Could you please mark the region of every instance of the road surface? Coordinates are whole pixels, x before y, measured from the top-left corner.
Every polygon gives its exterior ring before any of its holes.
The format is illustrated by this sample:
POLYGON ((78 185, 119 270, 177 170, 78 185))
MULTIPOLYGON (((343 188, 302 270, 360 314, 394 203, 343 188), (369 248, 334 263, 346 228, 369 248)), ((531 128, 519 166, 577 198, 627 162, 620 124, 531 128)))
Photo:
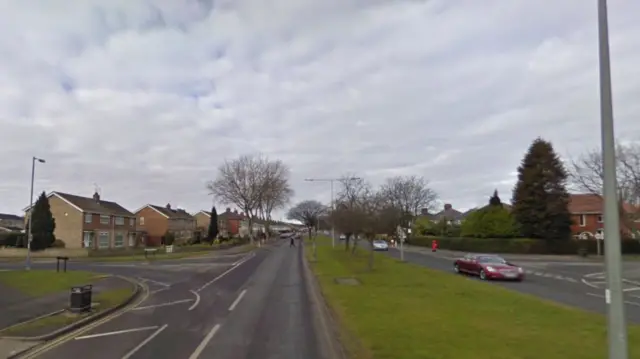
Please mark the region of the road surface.
MULTIPOLYGON (((570 258, 539 256, 514 256, 504 255, 506 259, 522 267, 525 271, 526 277, 523 282, 492 282, 487 285, 498 285, 517 291, 567 305, 599 313, 605 314, 606 310, 604 290, 603 267, 602 263, 594 260, 582 260, 576 257, 570 258)), ((624 264, 626 315, 629 322, 640 323, 640 262, 628 262, 624 264)), ((456 257, 454 253, 447 251, 439 251, 432 253, 429 249, 410 247, 405 252, 405 261, 424 266, 429 268, 453 273, 453 262, 456 257)), ((391 248, 388 254, 399 259, 399 253, 398 249, 391 248)))
POLYGON ((74 263, 74 268, 134 276, 149 286, 149 296, 135 308, 97 327, 78 334, 72 338, 29 356, 46 359, 79 358, 106 359, 180 358, 185 359, 261 359, 294 358, 319 359, 316 332, 311 322, 310 303, 306 290, 302 268, 302 251, 300 247, 290 249, 288 243, 281 242, 247 254, 215 257, 204 260, 175 261, 151 264, 106 264, 74 263))

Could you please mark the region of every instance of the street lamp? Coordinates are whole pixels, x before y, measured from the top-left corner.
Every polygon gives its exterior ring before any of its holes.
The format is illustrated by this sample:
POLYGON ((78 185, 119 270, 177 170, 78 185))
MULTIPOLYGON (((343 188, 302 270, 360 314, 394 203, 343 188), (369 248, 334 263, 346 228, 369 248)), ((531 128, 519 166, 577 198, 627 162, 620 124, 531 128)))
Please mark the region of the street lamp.
POLYGON ((616 162, 614 128, 609 43, 607 5, 606 0, 598 0, 599 67, 600 79, 601 132, 603 167, 604 225, 605 264, 607 288, 605 292, 605 301, 607 305, 608 323, 608 347, 609 359, 628 359, 627 335, 622 284, 622 273, 620 235, 620 222, 618 203, 616 173, 616 162))
POLYGON ((32 225, 33 217, 32 219, 33 209, 33 194, 34 190, 35 170, 35 166, 36 162, 43 163, 47 162, 43 159, 35 157, 32 157, 31 185, 30 186, 30 199, 29 216, 27 234, 28 239, 27 240, 27 254, 25 268, 26 270, 30 270, 31 264, 31 245, 33 236, 32 235, 32 225))
MULTIPOLYGON (((335 206, 334 199, 334 182, 339 181, 350 181, 359 180, 362 178, 356 177, 351 177, 347 178, 308 178, 304 181, 313 182, 329 182, 331 187, 331 208, 332 214, 335 206)), ((332 247, 335 248, 335 228, 332 220, 331 226, 332 247)))

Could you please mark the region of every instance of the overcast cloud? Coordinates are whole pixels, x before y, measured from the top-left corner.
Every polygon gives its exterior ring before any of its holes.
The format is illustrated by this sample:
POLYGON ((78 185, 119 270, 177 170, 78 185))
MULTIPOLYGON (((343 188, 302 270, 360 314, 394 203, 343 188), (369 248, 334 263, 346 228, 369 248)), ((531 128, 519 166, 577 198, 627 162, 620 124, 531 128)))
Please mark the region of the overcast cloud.
MULTIPOLYGON (((599 144, 599 116, 596 1, 474 0, 273 0, 269 1, 247 0, 0 0, 0 212, 17 213, 29 203, 30 156, 44 157, 48 163, 36 167, 36 192, 57 190, 90 197, 97 183, 104 199, 116 201, 133 210, 147 203, 177 205, 193 211, 210 207, 212 201, 205 188, 222 160, 257 151, 283 160, 291 166, 296 199, 329 200, 329 184, 303 182, 306 177, 336 177, 352 171, 378 185, 386 177, 405 174, 425 175, 443 201, 463 210, 485 202, 495 187, 508 201, 522 155, 536 135, 552 141, 561 154, 574 156, 599 144)), ((632 141, 640 137, 640 1, 610 0, 610 24, 617 138, 632 141)))

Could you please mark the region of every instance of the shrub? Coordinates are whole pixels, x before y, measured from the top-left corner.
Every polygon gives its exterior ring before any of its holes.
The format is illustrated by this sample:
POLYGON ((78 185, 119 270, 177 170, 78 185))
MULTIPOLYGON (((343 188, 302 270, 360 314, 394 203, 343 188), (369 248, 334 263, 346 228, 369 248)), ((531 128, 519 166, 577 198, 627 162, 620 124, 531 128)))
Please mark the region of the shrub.
POLYGON ((517 224, 509 211, 501 206, 487 206, 469 214, 462 224, 460 236, 465 237, 492 238, 512 238, 517 236, 518 232, 517 224))
POLYGON ((175 234, 169 231, 167 231, 163 237, 163 242, 165 246, 170 246, 174 244, 175 240, 175 234))

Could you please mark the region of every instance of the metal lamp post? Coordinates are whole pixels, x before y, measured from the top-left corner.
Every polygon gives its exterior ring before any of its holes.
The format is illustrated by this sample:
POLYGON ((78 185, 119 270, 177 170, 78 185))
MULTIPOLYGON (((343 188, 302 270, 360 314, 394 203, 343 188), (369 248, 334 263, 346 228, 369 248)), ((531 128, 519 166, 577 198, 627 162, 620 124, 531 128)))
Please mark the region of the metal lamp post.
MULTIPOLYGON (((332 214, 335 209, 334 194, 334 182, 344 180, 340 178, 308 178, 304 181, 315 182, 329 182, 331 189, 331 208, 332 214)), ((331 228, 332 246, 335 249, 335 227, 332 220, 331 228)), ((352 177, 345 180, 358 180, 362 178, 356 177, 352 177)))
POLYGON ((33 237, 32 234, 32 222, 33 220, 32 216, 33 212, 33 195, 34 191, 35 171, 35 166, 36 162, 45 163, 47 162, 43 159, 35 157, 32 157, 32 169, 31 174, 30 195, 29 218, 28 222, 27 237, 27 253, 25 267, 26 270, 30 270, 31 264, 31 245, 33 237))

